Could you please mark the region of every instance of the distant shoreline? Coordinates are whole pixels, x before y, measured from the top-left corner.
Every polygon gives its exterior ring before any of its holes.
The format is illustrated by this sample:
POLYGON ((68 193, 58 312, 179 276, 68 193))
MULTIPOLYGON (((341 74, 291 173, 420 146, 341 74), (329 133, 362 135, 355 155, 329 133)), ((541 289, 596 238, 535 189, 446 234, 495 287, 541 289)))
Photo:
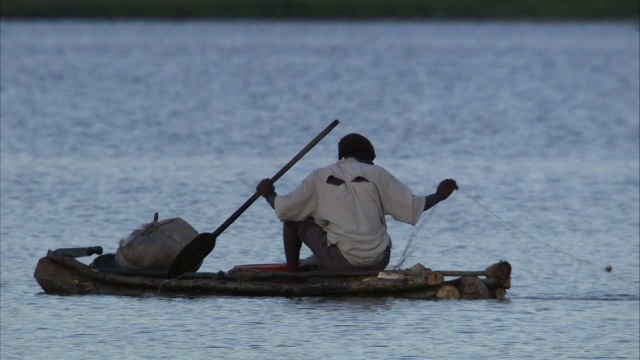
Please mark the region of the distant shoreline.
POLYGON ((640 20, 640 2, 636 0, 448 0, 57 0, 1 0, 0 5, 0 17, 4 19, 169 19, 177 20, 200 19, 224 20, 243 19, 270 20, 426 20, 526 20, 595 21, 640 20))

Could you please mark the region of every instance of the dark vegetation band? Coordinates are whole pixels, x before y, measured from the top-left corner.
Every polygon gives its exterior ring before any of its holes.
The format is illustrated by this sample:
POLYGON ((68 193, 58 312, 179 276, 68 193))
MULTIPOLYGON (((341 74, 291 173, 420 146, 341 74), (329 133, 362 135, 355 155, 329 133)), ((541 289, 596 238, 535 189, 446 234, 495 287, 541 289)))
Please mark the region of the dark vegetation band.
POLYGON ((140 19, 334 19, 399 19, 403 20, 418 19, 503 20, 631 20, 638 21, 640 14, 638 0, 486 0, 475 0, 1 0, 0 5, 0 15, 4 18, 42 19, 51 18, 79 18, 102 19, 127 18, 140 19))

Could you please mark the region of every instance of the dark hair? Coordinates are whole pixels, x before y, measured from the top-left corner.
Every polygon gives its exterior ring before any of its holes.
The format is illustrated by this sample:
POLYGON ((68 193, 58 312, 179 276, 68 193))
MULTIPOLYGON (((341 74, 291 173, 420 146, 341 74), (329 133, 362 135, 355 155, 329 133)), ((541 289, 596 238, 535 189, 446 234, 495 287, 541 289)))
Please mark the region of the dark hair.
POLYGON ((359 134, 353 133, 343 137, 338 144, 338 157, 339 159, 351 157, 355 158, 360 161, 372 163, 376 156, 374 148, 370 141, 365 137, 359 134))

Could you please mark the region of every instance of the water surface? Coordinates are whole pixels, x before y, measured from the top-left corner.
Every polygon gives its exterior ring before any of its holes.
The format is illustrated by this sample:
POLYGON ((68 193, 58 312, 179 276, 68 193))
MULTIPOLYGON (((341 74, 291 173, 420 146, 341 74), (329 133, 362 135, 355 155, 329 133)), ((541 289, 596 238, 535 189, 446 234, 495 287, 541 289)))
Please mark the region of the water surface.
MULTIPOLYGON (((632 24, 427 23, 113 22, 1 22, 1 207, 0 350, 2 359, 209 358, 479 359, 620 358, 637 359, 639 355, 640 218, 639 119, 639 32, 632 24), (291 191, 313 168, 335 161, 339 137, 357 131, 372 139, 378 155, 376 160, 421 195, 433 192, 440 179, 455 177, 462 189, 423 217, 416 228, 388 220, 394 243, 391 265, 400 263, 403 249, 413 247, 403 266, 419 263, 438 269, 479 270, 503 258, 513 265, 512 287, 506 301, 428 302, 402 299, 296 298, 54 296, 43 294, 32 276, 37 260, 53 248, 100 245, 114 252, 119 240, 158 211, 161 218, 181 216, 200 231, 213 231, 251 195, 258 180, 271 176, 335 117, 342 123, 277 183, 279 192, 291 191)), ((204 262, 203 271, 228 270, 236 264, 283 261, 280 226, 268 205, 259 200, 220 237, 215 250, 204 262)))

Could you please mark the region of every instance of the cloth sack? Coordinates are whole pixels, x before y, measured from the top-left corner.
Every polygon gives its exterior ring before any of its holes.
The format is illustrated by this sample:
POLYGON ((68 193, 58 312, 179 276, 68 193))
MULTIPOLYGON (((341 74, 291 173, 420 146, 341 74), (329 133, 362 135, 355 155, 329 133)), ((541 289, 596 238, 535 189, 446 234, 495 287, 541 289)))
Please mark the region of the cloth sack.
MULTIPOLYGON (((142 270, 160 270, 167 271, 175 258, 185 246, 199 234, 190 224, 181 218, 172 218, 157 222, 157 216, 152 223, 144 224, 139 228, 131 233, 127 238, 121 240, 115 255, 116 262, 119 268, 142 270)), ((190 271, 197 271, 201 264, 200 264, 190 271)))

